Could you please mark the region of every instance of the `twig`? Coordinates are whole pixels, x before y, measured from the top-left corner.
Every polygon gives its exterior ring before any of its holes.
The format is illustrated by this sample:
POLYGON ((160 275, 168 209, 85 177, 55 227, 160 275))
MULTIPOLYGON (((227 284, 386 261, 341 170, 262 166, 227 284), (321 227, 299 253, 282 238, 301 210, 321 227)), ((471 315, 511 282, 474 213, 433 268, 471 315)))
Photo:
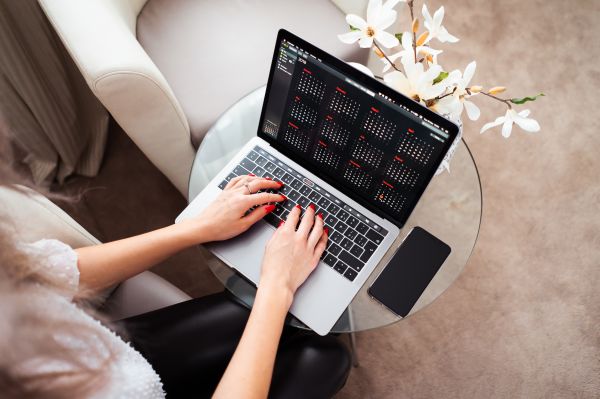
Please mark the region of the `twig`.
POLYGON ((400 72, 402 71, 395 66, 395 65, 388 57, 385 53, 375 41, 373 39, 373 43, 375 46, 381 53, 384 57, 390 64, 395 70, 400 72))
MULTIPOLYGON (((512 107, 509 100, 500 98, 488 93, 481 91, 480 93, 486 96, 494 99, 501 102, 505 103, 508 107, 510 109, 512 109, 512 107)), ((469 92, 470 94, 470 91, 469 92)))
POLYGON ((414 22, 414 12, 413 8, 414 4, 414 0, 407 0, 407 4, 409 8, 411 19, 411 29, 413 38, 412 43, 412 44, 414 55, 415 62, 417 61, 416 42, 416 32, 412 29, 412 25, 414 22))

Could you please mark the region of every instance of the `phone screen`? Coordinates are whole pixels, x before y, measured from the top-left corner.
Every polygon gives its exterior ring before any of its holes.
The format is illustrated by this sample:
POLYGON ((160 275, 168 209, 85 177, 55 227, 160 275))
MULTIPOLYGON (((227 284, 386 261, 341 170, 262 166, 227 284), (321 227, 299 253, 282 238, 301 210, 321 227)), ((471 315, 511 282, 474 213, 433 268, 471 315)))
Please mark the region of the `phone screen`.
POLYGON ((451 248, 446 244, 420 227, 415 227, 406 238, 385 268, 377 278, 368 291, 370 295, 393 312, 402 317, 406 317, 421 295, 451 252, 451 248))

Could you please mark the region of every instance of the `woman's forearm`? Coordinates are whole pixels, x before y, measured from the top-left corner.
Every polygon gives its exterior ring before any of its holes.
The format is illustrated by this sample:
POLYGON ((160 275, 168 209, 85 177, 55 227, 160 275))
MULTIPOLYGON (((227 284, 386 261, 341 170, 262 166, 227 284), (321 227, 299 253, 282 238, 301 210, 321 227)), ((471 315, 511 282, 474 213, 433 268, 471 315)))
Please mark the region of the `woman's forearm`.
POLYGON ((199 223, 182 222, 182 223, 170 226, 140 235, 108 243, 77 249, 78 259, 78 266, 80 273, 80 284, 85 288, 93 290, 100 290, 125 280, 149 268, 176 253, 188 247, 208 241, 206 229, 199 223))
POLYGON ((244 332, 236 350, 219 384, 213 397, 218 398, 266 398, 269 391, 277 349, 281 335, 286 315, 292 302, 293 296, 288 290, 264 286, 258 290, 252 310, 244 332))

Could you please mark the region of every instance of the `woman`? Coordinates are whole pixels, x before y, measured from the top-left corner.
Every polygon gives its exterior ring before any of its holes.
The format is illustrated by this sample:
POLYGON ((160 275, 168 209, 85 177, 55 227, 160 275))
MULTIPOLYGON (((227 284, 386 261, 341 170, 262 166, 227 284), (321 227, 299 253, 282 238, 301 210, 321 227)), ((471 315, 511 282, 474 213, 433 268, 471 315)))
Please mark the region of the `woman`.
MULTIPOLYGON (((159 398, 164 396, 163 387, 169 397, 263 398, 268 397, 330 397, 343 386, 349 371, 349 357, 346 348, 333 337, 322 337, 284 327, 285 318, 297 289, 316 267, 327 243, 327 230, 320 215, 316 215, 311 205, 301 217, 301 208, 296 206, 266 245, 259 286, 251 313, 224 293, 197 299, 124 320, 119 333, 128 340, 128 344, 93 317, 78 298, 93 294, 136 275, 181 250, 205 242, 229 239, 244 232, 273 209, 286 198, 281 195, 257 191, 281 188, 281 183, 254 176, 240 176, 231 181, 216 200, 196 218, 131 238, 74 250, 55 240, 44 240, 31 244, 17 243, 5 227, 0 236, 0 392, 9 397, 159 398), (254 210, 245 216, 246 211, 255 206, 254 210)), ((14 184, 9 168, 0 167, 0 185, 14 184)))

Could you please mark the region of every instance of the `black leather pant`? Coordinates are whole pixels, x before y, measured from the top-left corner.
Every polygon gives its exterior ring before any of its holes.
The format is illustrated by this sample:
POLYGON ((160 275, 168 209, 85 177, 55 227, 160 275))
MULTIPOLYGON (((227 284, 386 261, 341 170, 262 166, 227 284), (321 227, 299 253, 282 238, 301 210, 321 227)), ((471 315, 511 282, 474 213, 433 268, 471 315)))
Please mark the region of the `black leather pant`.
MULTIPOLYGON (((150 362, 161 378, 168 398, 196 398, 211 397, 230 360, 240 339, 249 315, 249 310, 235 301, 230 294, 224 292, 189 301, 123 320, 131 344, 150 362)), ((330 398, 344 385, 349 373, 351 363, 348 349, 332 335, 323 337, 286 326, 279 345, 269 397, 274 398, 330 398)))

